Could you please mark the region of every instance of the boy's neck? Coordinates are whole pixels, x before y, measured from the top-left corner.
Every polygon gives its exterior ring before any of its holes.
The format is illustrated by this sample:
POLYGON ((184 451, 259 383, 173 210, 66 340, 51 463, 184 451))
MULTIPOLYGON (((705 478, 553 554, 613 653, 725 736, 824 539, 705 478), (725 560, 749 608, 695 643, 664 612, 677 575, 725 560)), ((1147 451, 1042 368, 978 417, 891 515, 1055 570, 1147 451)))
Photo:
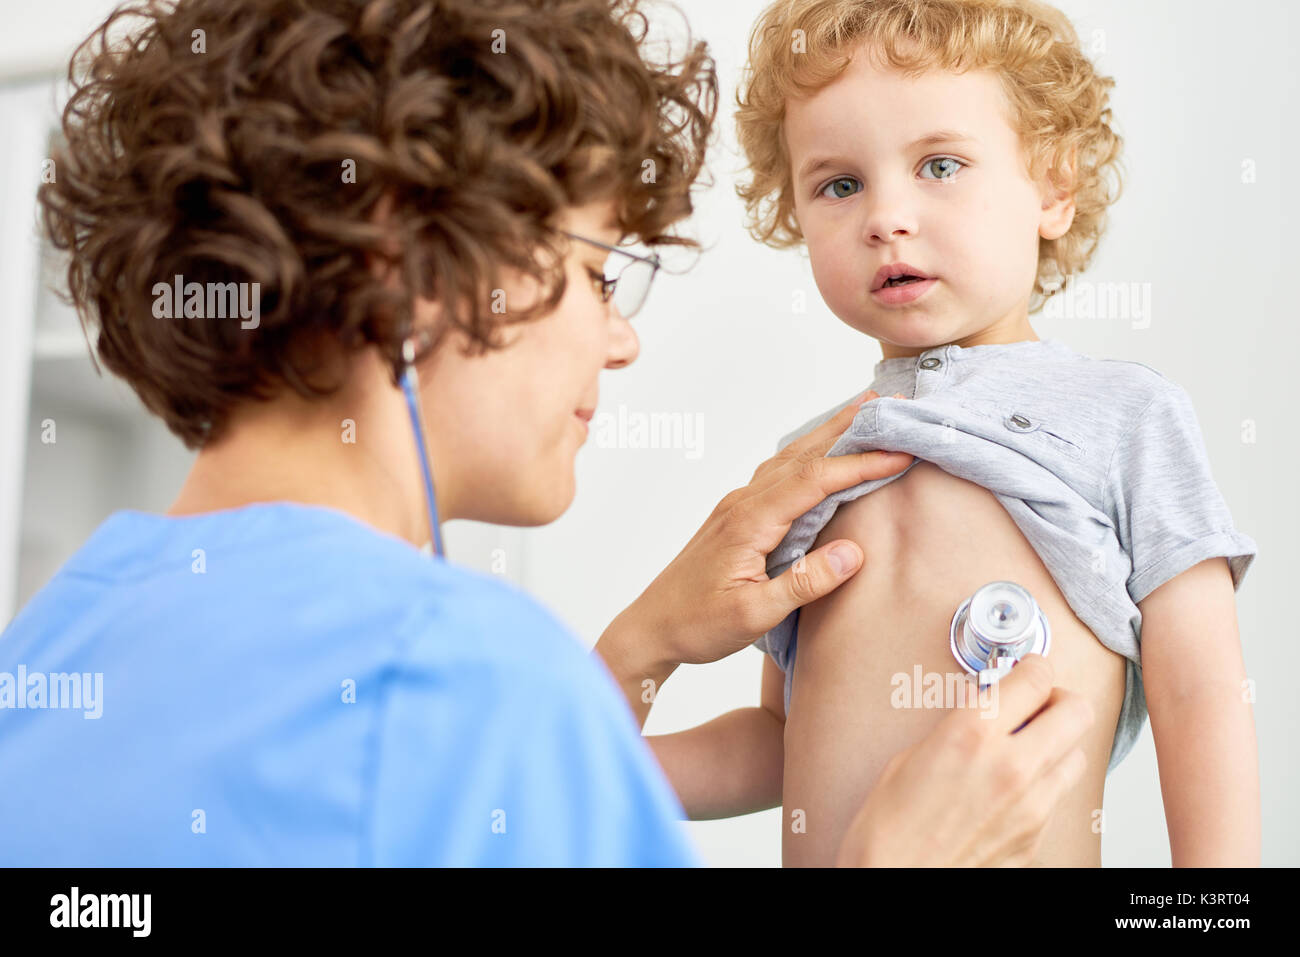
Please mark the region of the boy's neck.
POLYGON ((1017 321, 999 323, 969 335, 942 342, 936 342, 920 346, 902 346, 878 338, 884 359, 899 357, 915 357, 926 351, 948 345, 955 345, 962 349, 981 345, 1004 344, 1026 341, 1041 341, 1025 317, 1017 321))

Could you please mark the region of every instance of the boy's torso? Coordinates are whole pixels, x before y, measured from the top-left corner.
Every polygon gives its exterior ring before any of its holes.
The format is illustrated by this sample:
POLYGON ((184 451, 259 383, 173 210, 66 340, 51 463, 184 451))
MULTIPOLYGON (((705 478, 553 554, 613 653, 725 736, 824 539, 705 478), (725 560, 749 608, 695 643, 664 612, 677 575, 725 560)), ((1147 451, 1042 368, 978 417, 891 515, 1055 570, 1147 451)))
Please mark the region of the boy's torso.
POLYGON ((1084 777, 1057 805, 1034 862, 1044 866, 1099 866, 1101 808, 1106 770, 1125 688, 1125 659, 1103 646, 1071 610, 1048 571, 997 499, 989 491, 920 461, 903 478, 841 508, 817 539, 816 548, 836 538, 852 538, 862 546, 867 560, 852 582, 801 611, 791 704, 785 730, 784 805, 787 819, 782 848, 786 865, 817 864, 830 860, 861 795, 870 790, 888 758, 921 740, 959 702, 946 695, 962 672, 948 648, 948 625, 957 605, 983 583, 1002 578, 1027 586, 1052 623, 1053 643, 1049 654, 1059 686, 1083 695, 1092 706, 1097 720, 1082 742, 1088 762, 1084 777), (792 828, 791 809, 803 811, 806 831, 792 828))
MULTIPOLYGON (((1126 662, 1079 619, 1038 554, 992 491, 919 459, 903 476, 839 507, 810 548, 847 536, 862 544, 867 560, 853 583, 801 612, 788 682, 784 805, 809 815, 807 835, 787 826, 783 844, 786 864, 818 863, 847 824, 855 795, 865 794, 890 756, 922 739, 952 706, 934 708, 932 695, 907 686, 917 681, 952 685, 948 674, 960 674, 948 647, 948 625, 958 604, 986 582, 1004 577, 1028 586, 1053 624, 1053 662, 1059 685, 1087 697, 1097 718, 1083 743, 1089 764, 1084 778, 1059 804, 1034 862, 1049 866, 1099 866, 1102 805, 1106 772, 1126 691, 1126 662)), ((1159 373, 1138 363, 1090 359, 1053 340, 964 349, 945 347, 877 363, 871 387, 884 397, 898 392, 927 408, 936 425, 961 426, 970 454, 999 444, 1071 488, 1083 508, 1100 512, 1106 503, 1106 478, 1115 449, 1134 417, 1163 385, 1159 373), (968 442, 973 429, 984 442, 968 442)))

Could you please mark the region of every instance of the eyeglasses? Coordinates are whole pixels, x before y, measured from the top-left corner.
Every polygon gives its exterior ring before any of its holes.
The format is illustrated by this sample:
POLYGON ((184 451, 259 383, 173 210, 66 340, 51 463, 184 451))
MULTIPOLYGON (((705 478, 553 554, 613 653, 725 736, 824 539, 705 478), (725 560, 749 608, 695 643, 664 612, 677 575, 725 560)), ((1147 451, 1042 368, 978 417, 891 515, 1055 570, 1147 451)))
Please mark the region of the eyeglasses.
POLYGON ((602 301, 607 302, 613 297, 615 307, 622 317, 629 319, 639 311, 647 298, 651 284, 661 265, 660 257, 655 253, 648 257, 635 254, 625 249, 605 244, 571 232, 561 231, 565 235, 610 252, 604 268, 604 279, 601 293, 602 301), (613 254, 631 259, 611 278, 613 254))

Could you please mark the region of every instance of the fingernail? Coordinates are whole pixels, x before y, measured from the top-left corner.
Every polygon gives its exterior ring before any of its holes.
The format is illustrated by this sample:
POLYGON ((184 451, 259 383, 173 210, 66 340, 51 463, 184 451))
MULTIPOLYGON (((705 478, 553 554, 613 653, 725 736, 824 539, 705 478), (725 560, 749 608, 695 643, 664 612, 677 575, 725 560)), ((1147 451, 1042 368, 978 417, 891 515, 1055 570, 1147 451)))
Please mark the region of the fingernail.
POLYGON ((895 393, 893 397, 898 398, 905 398, 904 394, 900 392, 896 393, 895 393))
POLYGON ((831 549, 828 554, 828 561, 833 572, 838 576, 842 576, 855 565, 857 558, 853 548, 846 545, 840 545, 831 549))

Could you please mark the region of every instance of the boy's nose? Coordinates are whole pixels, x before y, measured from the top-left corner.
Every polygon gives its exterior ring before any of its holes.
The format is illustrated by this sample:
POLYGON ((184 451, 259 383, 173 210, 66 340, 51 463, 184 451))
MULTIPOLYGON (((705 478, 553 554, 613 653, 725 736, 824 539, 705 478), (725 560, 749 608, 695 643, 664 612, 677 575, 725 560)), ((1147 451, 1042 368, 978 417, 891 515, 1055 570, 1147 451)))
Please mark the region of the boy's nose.
POLYGON ((901 198, 895 198, 895 193, 888 196, 878 195, 866 205, 866 219, 864 225, 864 234, 870 242, 892 243, 895 239, 916 236, 917 227, 913 214, 906 212, 901 198))

